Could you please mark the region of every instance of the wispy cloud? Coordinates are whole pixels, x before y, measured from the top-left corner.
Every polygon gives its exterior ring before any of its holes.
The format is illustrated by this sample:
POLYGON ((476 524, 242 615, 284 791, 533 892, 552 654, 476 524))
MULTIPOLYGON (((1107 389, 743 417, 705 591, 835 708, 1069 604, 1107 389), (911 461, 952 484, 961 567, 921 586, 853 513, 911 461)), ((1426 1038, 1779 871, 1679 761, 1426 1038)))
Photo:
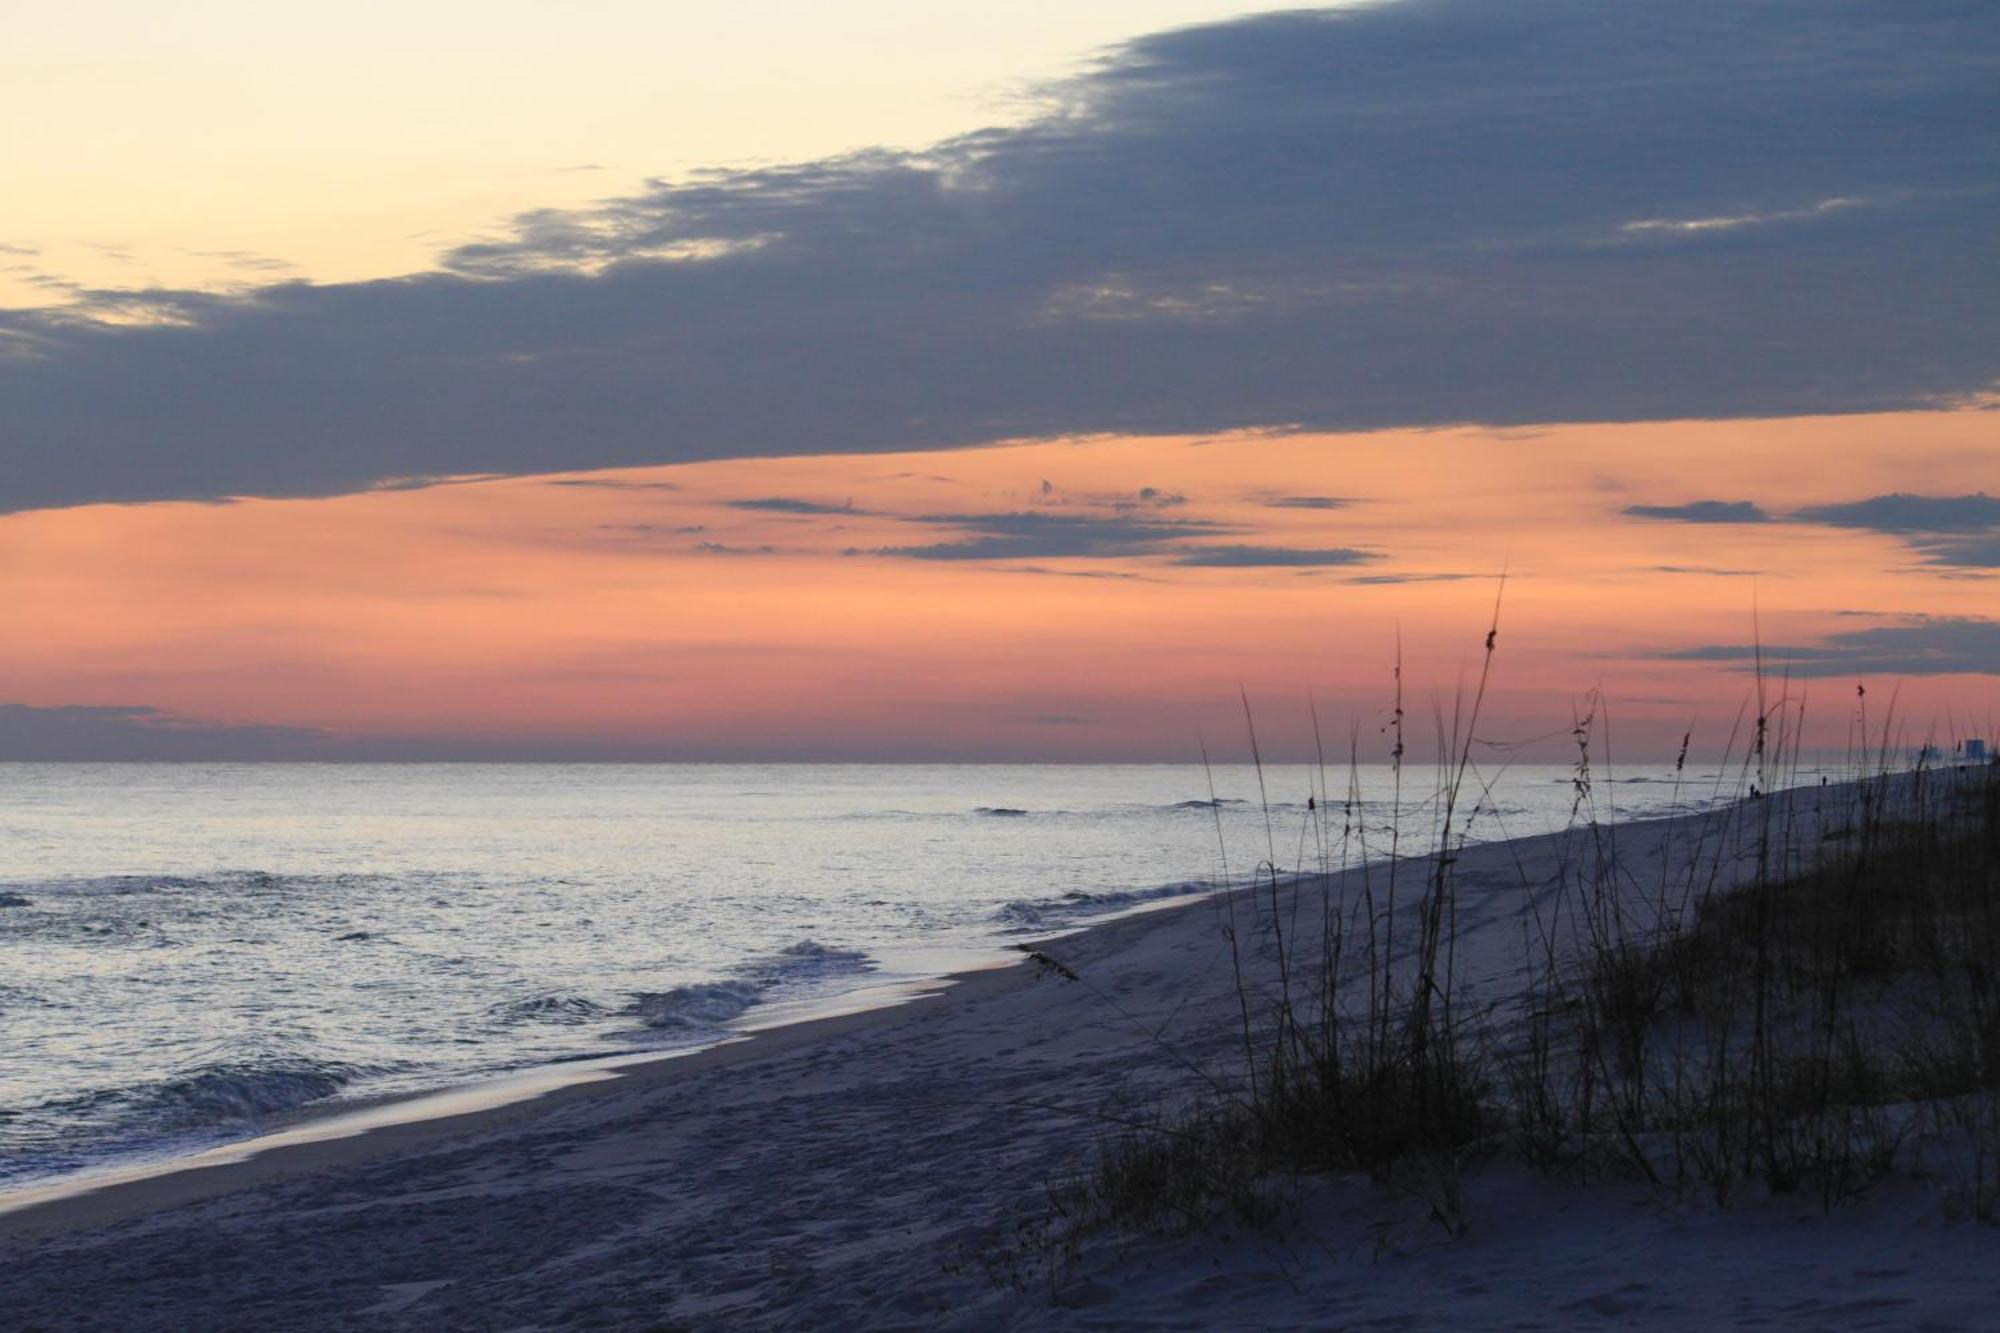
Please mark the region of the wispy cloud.
POLYGON ((1639 219, 1623 223, 1617 230, 1626 237, 1688 237, 1714 233, 1724 233, 1776 224, 1810 221, 1866 205, 1868 201, 1850 197, 1835 197, 1822 200, 1807 207, 1759 212, 1755 211, 1690 218, 1659 218, 1639 219))
POLYGON ((952 527, 973 535, 965 539, 925 544, 878 548, 873 554, 892 557, 950 561, 1147 555, 1187 538, 1228 532, 1222 525, 1204 520, 1151 518, 1122 515, 1102 516, 1034 511, 992 514, 930 515, 913 521, 952 527))
POLYGON ((762 544, 754 546, 743 546, 707 540, 694 543, 692 550, 703 555, 735 556, 763 556, 779 554, 778 548, 769 544, 762 544))
POLYGON ((596 526, 597 531, 652 535, 657 534, 686 535, 705 532, 708 528, 703 524, 604 523, 596 526))
POLYGON ((577 478, 557 478, 548 480, 544 484, 552 487, 640 492, 651 491, 678 491, 682 489, 678 483, 661 480, 643 480, 581 477, 577 478))
POLYGON ((1289 495, 1269 498, 1264 501, 1265 506, 1274 508, 1325 511, 1342 509, 1352 505, 1353 501, 1345 498, 1319 495, 1289 495))
POLYGON ((1288 567, 1293 568, 1346 566, 1365 563, 1381 558, 1379 553, 1352 548, 1303 548, 1249 545, 1217 545, 1191 548, 1175 557, 1172 563, 1182 566, 1216 568, 1288 567))
POLYGON ((1385 573, 1351 576, 1341 581, 1349 584, 1364 586, 1386 586, 1440 582, 1454 582, 1490 576, 1452 572, 1408 572, 1404 573, 1385 573))
POLYGON ((1158 581, 1140 573, 1127 570, 1092 568, 1084 569, 1062 568, 1034 565, 1009 566, 1007 572, 1015 574, 1096 580, 1151 582, 1158 581))
POLYGON ((851 500, 836 504, 786 497, 765 497, 731 500, 726 502, 729 507, 741 510, 800 515, 860 514, 867 512, 855 509, 851 500))
POLYGON ((1719 577, 1754 577, 1761 572, 1753 569, 1662 564, 1651 567, 1655 572, 1671 574, 1719 577))

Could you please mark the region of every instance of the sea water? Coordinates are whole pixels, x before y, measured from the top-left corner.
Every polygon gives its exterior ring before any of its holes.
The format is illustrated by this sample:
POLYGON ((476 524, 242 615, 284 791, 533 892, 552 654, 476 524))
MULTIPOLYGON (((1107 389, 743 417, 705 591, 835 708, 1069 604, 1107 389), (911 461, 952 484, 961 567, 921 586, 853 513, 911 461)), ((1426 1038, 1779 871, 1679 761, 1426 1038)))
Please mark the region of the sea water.
MULTIPOLYGON (((0 1188, 139 1156, 179 1153, 248 1135, 299 1109, 443 1087, 550 1062, 710 1046, 770 1005, 794 1010, 1002 956, 1011 944, 1143 903, 1209 889, 1268 860, 1287 870, 1317 866, 1327 831, 1366 828, 1376 856, 1399 807, 1406 850, 1429 842, 1440 818, 1429 773, 1406 772, 1400 808, 1387 769, 1358 773, 1363 801, 1349 813, 1349 772, 1327 774, 1333 803, 1315 820, 1305 806, 1325 800, 1316 770, 1172 766, 496 765, 248 765, 0 765, 0 1188)), ((1480 839, 1550 832, 1574 817, 1577 790, 1565 769, 1519 766, 1468 782, 1457 820, 1480 839)), ((1596 815, 1629 818, 1699 805, 1728 794, 1721 778, 1642 770, 1591 793, 1596 815)))

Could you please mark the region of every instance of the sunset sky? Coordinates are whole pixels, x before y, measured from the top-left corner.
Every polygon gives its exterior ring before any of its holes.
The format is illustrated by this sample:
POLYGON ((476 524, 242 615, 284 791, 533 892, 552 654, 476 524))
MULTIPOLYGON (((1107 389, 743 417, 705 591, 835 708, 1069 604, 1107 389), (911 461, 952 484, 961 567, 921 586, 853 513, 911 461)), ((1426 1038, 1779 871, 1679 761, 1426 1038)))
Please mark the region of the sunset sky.
POLYGON ((1471 677, 1505 572, 1486 740, 1557 759, 1576 713, 1596 708, 1634 759, 1721 748, 1751 689, 1755 645, 1822 745, 1843 745, 1865 680, 1875 723, 1892 697, 1914 736, 1992 733, 2000 691, 2000 11, 1945 1, 1396 0, 1315 11, 1188 0, 993 7, 779 0, 723 7, 506 2, 300 7, 94 2, 10 17, 0 82, 10 132, 0 143, 0 592, 11 615, 0 671, 0 758, 1161 759, 1241 753, 1241 690, 1278 753, 1303 755, 1310 699, 1334 744, 1380 760, 1398 649, 1420 734, 1471 677))

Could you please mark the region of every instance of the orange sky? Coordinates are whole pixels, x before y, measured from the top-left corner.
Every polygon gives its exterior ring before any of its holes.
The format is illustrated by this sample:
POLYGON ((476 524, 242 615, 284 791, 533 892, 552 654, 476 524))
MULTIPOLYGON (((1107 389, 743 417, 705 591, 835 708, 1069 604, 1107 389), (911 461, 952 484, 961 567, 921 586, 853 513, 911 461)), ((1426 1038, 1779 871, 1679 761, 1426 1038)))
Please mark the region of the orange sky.
MULTIPOLYGON (((1719 747, 1749 682, 1734 663, 1660 659, 1660 652, 1750 641, 1754 607, 1767 645, 1813 645, 1832 634, 1926 617, 1988 617, 2000 603, 1988 574, 1932 565, 1900 536, 1799 522, 1690 523, 1625 516, 1624 506, 1751 499, 1775 514, 1913 488, 1956 494, 1996 488, 1992 413, 1971 410, 1922 415, 1205 439, 1089 439, 940 453, 779 459, 454 484, 326 499, 83 507, 0 518, 0 577, 13 622, 0 699, 31 705, 148 705, 185 719, 325 729, 342 753, 682 757, 1191 758, 1204 733, 1221 752, 1240 747, 1237 687, 1247 688, 1278 750, 1296 744, 1309 691, 1333 733, 1380 725, 1399 632, 1418 718, 1474 667, 1501 568, 1508 572, 1490 737, 1560 731, 1584 692, 1601 685, 1632 754, 1667 751, 1690 719, 1719 747), (880 553, 977 539, 975 527, 919 519, 1026 513, 1109 537, 1100 552, 944 559, 880 553), (1213 568, 1176 563, 1203 548, 1363 552, 1359 564, 1213 568), (832 513, 735 508, 730 502, 769 499, 849 509, 832 513), (1287 496, 1347 500, 1340 508, 1273 505, 1287 496)), ((1916 675, 1900 685, 1910 717, 1991 715, 1993 676, 1916 675)), ((1823 742, 1843 742, 1853 680, 1838 674, 1809 682, 1823 742)))

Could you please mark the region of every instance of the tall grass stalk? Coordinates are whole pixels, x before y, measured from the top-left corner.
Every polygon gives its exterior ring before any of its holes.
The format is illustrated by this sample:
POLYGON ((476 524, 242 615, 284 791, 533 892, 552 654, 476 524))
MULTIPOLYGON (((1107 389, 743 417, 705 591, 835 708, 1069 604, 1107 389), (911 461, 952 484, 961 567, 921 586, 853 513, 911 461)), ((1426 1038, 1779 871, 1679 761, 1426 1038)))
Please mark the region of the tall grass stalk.
MULTIPOLYGON (((1131 1220, 1164 1210, 1191 1219, 1205 1206, 1253 1209, 1255 1179, 1359 1170, 1421 1192, 1447 1229, 1466 1226, 1464 1174, 1476 1161, 1508 1153, 1564 1178, 1627 1177, 1728 1203, 1747 1191, 1813 1192, 1827 1208, 1863 1193, 1887 1171, 1949 1160, 1967 1216, 2000 1212, 2000 765, 1939 775, 1925 758, 1900 771, 1896 700, 1876 719, 1858 687, 1838 784, 1805 787, 1806 691, 1757 667, 1749 704, 1731 722, 1713 784, 1703 794, 1687 769, 1697 730, 1689 724, 1672 765, 1672 793, 1703 808, 1673 821, 1621 829, 1611 765, 1611 712, 1600 693, 1588 695, 1573 716, 1572 820, 1551 873, 1515 860, 1520 986, 1470 1009, 1458 975, 1462 932, 1460 865, 1490 792, 1473 758, 1497 660, 1499 596, 1471 688, 1437 710, 1438 781, 1421 807, 1407 800, 1404 664, 1398 643, 1386 736, 1390 773, 1386 849, 1369 827, 1361 726, 1351 725, 1337 814, 1317 701, 1308 701, 1313 764, 1291 872, 1279 865, 1277 824, 1253 708, 1241 698, 1264 827, 1264 849, 1244 888, 1221 895, 1241 1049, 1240 1077, 1148 1128, 1121 1126, 1089 1188, 1105 1213, 1131 1220), (1402 826, 1419 808, 1429 811, 1432 835, 1421 854, 1406 849, 1402 826)), ((1230 862, 1207 747, 1202 751, 1225 880, 1230 862)))

